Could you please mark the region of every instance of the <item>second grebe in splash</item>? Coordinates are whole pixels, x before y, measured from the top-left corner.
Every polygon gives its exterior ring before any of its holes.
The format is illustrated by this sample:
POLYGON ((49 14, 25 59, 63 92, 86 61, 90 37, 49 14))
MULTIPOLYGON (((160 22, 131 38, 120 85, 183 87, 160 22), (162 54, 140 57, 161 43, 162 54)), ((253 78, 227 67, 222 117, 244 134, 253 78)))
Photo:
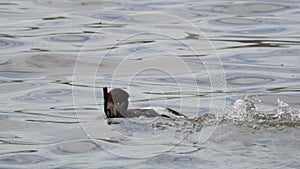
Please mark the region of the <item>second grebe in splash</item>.
POLYGON ((128 109, 128 107, 129 101, 128 103, 129 94, 125 91, 119 88, 115 88, 111 90, 108 92, 106 87, 103 88, 104 98, 104 111, 108 119, 109 118, 130 118, 142 116, 147 117, 152 117, 161 116, 171 118, 186 118, 188 117, 172 109, 168 108, 157 107, 153 107, 137 109, 128 109))

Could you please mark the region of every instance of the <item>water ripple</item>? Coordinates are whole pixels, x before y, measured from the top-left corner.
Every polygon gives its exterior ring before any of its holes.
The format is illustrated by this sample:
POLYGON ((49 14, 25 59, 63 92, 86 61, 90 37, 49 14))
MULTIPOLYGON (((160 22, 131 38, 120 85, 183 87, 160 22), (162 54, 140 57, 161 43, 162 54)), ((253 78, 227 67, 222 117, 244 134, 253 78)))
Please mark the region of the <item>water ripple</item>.
POLYGON ((17 58, 18 61, 19 59, 20 65, 26 63, 26 66, 29 67, 36 69, 47 69, 48 71, 69 70, 73 70, 73 68, 74 64, 75 66, 76 58, 66 55, 62 55, 44 54, 36 54, 38 55, 34 55, 25 57, 17 58))
POLYGON ((38 90, 31 92, 30 92, 22 96, 16 97, 11 99, 24 102, 28 102, 33 103, 31 102, 38 103, 54 103, 61 102, 67 98, 65 97, 70 97, 72 93, 72 90, 70 89, 40 89, 42 90, 38 90), (60 100, 59 97, 62 97, 60 100))
POLYGON ((1 38, 0 41, 0 50, 3 49, 13 48, 17 47, 22 46, 25 44, 19 41, 11 40, 9 40, 1 38))
POLYGON ((43 86, 42 85, 38 83, 29 83, 21 82, 23 83, 17 82, 7 82, 3 84, 1 84, 0 92, 4 94, 14 92, 19 92, 28 90, 33 89, 39 87, 43 86))
POLYGON ((74 141, 70 142, 62 143, 53 148, 52 149, 51 151, 56 154, 63 154, 65 155, 70 154, 74 154, 90 152, 97 150, 99 148, 98 145, 91 141, 74 141))
POLYGON ((46 28, 52 27, 50 26, 57 27, 59 25, 65 25, 66 24, 65 21, 57 20, 50 20, 52 21, 42 22, 37 24, 38 27, 48 27, 46 28))
POLYGON ((37 155, 25 154, 21 154, 19 155, 12 155, 0 156, 0 163, 3 164, 33 164, 42 163, 48 161, 50 161, 50 159, 43 156, 37 155))
POLYGON ((238 34, 261 34, 265 35, 268 34, 272 34, 282 32, 287 30, 286 28, 282 28, 278 27, 276 28, 266 28, 252 29, 244 30, 232 31, 233 33, 238 34))
MULTIPOLYGON (((198 157, 195 157, 187 155, 180 156, 176 155, 166 154, 163 154, 159 155, 154 158, 149 159, 145 162, 151 164, 151 166, 158 166, 156 167, 160 168, 161 164, 168 163, 170 163, 170 168, 178 168, 176 167, 182 168, 179 166, 183 166, 183 164, 185 164, 184 166, 189 168, 193 168, 195 163, 202 164, 207 162, 207 160, 202 159, 198 157)), ((186 149, 189 147, 183 147, 186 149)))
POLYGON ((210 21, 210 23, 215 24, 223 25, 228 26, 240 26, 257 25, 281 25, 282 27, 288 25, 299 24, 298 21, 293 20, 281 19, 275 19, 257 18, 244 17, 238 16, 240 17, 229 17, 217 19, 210 21))
POLYGON ((1 71, 0 69, 0 77, 13 78, 23 78, 36 77, 37 75, 36 73, 23 71, 1 71))
POLYGON ((140 23, 152 25, 159 24, 163 24, 163 25, 167 24, 178 23, 179 21, 179 19, 171 15, 169 15, 161 13, 142 13, 144 14, 136 15, 130 15, 119 19, 125 20, 126 22, 133 23, 140 23))
POLYGON ((193 8, 195 10, 203 10, 208 12, 212 12, 230 14, 250 14, 267 13, 276 12, 284 10, 290 8, 290 7, 285 5, 279 4, 273 4, 265 3, 253 2, 251 3, 243 3, 231 5, 221 5, 201 6, 193 8))
POLYGON ((227 82, 233 85, 255 85, 267 83, 274 81, 276 79, 274 79, 270 77, 265 77, 249 75, 245 75, 242 77, 237 77, 229 78, 228 77, 227 82))
POLYGON ((61 8, 67 8, 74 9, 87 10, 89 11, 93 9, 101 9, 109 7, 117 6, 119 4, 115 2, 108 2, 110 1, 105 2, 95 1, 81 1, 63 0, 35 0, 34 2, 39 5, 50 7, 61 8))
POLYGON ((213 21, 210 22, 212 23, 216 23, 224 25, 224 24, 233 25, 248 25, 259 24, 263 22, 256 19, 243 18, 239 18, 233 17, 235 18, 225 18, 217 19, 213 21))
POLYGON ((83 35, 58 35, 54 36, 46 38, 48 40, 58 42, 64 42, 68 43, 73 42, 86 42, 89 38, 89 36, 83 35))
POLYGON ((191 0, 174 2, 158 0, 154 2, 128 1, 117 2, 88 0, 35 0, 31 3, 15 0, 0 3, 0 48, 1 52, 0 61, 0 168, 95 168, 99 167, 148 168, 157 168, 166 166, 172 168, 238 168, 253 167, 274 168, 274 164, 283 168, 297 168, 298 158, 300 116, 299 107, 300 103, 299 32, 299 1, 223 1, 199 1, 191 0), (103 97, 100 89, 103 85, 128 89, 132 108, 139 108, 147 106, 167 106, 186 114, 190 118, 174 120, 162 117, 158 118, 113 119, 122 121, 116 124, 107 125, 103 109, 103 97), (219 83, 213 83, 212 78, 220 78, 223 67, 226 75, 226 80, 219 82, 228 84, 226 89, 215 88, 219 83), (219 125, 207 142, 202 139, 210 128, 219 125), (213 49, 207 46, 206 36, 215 47, 219 56, 213 55, 213 49), (76 105, 74 108, 71 86, 76 90, 76 105), (211 103, 211 99, 224 101, 225 105, 211 103), (218 59, 222 60, 222 66, 215 66, 218 59), (141 158, 147 154, 155 155, 148 158, 141 158), (198 55, 189 48, 201 51, 198 55), (77 63, 77 56, 81 50, 80 57, 77 63), (206 71, 212 68, 212 73, 206 71), (76 72, 73 71, 76 64, 76 72))

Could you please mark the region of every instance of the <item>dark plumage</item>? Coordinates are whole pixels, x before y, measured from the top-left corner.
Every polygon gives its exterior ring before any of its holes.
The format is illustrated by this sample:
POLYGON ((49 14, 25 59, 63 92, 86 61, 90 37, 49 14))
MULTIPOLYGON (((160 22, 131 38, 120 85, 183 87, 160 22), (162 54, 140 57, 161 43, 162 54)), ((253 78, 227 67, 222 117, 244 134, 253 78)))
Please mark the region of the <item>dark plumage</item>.
POLYGON ((109 118, 130 118, 142 116, 149 117, 162 116, 172 118, 187 118, 186 116, 172 109, 168 108, 153 108, 133 109, 128 109, 128 102, 129 94, 125 91, 119 88, 115 88, 108 92, 107 88, 105 87, 103 88, 104 98, 104 111, 108 119, 109 118))

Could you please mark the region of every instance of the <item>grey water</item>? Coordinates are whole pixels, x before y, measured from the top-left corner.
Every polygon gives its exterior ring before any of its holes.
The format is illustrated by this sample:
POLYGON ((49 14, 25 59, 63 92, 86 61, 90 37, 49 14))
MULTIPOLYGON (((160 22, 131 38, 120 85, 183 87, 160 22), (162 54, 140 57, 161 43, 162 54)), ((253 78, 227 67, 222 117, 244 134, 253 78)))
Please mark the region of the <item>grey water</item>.
POLYGON ((39 0, 27 1, 0 1, 0 168, 189 168, 300 168, 300 40, 300 1, 295 0, 261 1, 224 1, 205 1, 182 0, 174 2, 157 0, 150 2, 136 1, 56 0, 39 0), (162 117, 149 118, 115 119, 115 123, 109 125, 103 111, 102 87, 121 88, 130 93, 130 108, 153 107, 168 107, 187 115, 190 119, 169 119, 162 117))

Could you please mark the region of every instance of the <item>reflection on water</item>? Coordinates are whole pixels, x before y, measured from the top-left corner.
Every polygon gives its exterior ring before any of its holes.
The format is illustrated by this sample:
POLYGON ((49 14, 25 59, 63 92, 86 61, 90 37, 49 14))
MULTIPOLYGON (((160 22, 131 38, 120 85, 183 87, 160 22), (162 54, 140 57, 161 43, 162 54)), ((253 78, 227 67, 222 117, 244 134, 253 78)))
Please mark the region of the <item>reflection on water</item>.
POLYGON ((0 3, 0 87, 0 168, 93 168, 106 167, 145 168, 167 166, 171 168, 177 168, 201 166, 200 168, 298 168, 299 164, 300 87, 299 30, 299 1, 260 2, 242 1, 204 1, 200 3, 192 1, 170 2, 161 1, 151 2, 111 2, 58 0, 36 0, 30 3, 21 1, 0 3), (130 107, 165 106, 175 109, 187 115, 190 119, 168 119, 161 117, 150 118, 116 119, 113 125, 108 125, 103 113, 102 86, 123 88, 130 93, 130 107))

